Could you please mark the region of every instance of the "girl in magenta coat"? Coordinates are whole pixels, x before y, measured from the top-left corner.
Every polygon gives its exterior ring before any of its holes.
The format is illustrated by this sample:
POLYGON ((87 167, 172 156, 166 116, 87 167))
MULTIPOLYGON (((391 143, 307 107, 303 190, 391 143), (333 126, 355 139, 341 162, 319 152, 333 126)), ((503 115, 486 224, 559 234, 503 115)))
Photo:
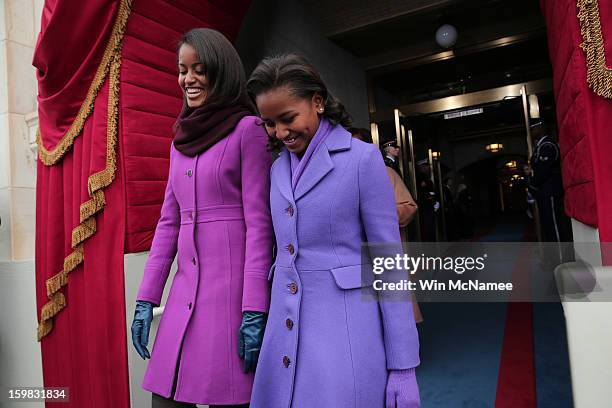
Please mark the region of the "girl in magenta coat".
POLYGON ((159 305, 172 262, 177 254, 178 267, 158 330, 142 387, 154 393, 154 406, 185 407, 195 404, 228 405, 246 404, 250 400, 254 369, 269 305, 269 285, 267 280, 272 254, 272 231, 268 199, 271 158, 266 148, 268 136, 252 115, 252 106, 245 92, 245 77, 240 60, 232 46, 219 32, 207 29, 195 29, 186 34, 178 48, 179 84, 185 95, 185 104, 176 126, 176 135, 171 149, 169 174, 162 211, 137 297, 138 305, 132 330, 134 345, 143 358, 150 356, 146 348, 151 306, 159 305), (250 357, 249 372, 245 374, 244 365, 250 357))
POLYGON ((271 169, 271 210, 278 251, 274 268, 270 275, 272 282, 271 307, 253 389, 251 408, 413 408, 419 406, 419 395, 414 368, 419 364, 418 337, 409 293, 375 293, 372 286, 373 274, 367 258, 362 258, 361 242, 386 243, 385 255, 390 256, 401 250, 394 194, 381 156, 376 147, 354 139, 344 127, 350 125, 350 120, 342 105, 330 95, 316 70, 302 57, 293 54, 264 59, 251 75, 246 88, 255 100, 268 133, 285 146, 271 169))

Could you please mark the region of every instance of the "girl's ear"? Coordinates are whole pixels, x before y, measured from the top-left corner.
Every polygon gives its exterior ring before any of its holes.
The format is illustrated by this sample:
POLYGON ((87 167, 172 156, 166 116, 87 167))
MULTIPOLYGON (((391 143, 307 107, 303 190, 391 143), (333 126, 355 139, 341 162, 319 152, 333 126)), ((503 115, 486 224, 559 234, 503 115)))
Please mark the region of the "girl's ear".
POLYGON ((320 109, 324 109, 324 100, 322 96, 317 92, 313 95, 312 100, 313 104, 316 110, 319 111, 320 109))

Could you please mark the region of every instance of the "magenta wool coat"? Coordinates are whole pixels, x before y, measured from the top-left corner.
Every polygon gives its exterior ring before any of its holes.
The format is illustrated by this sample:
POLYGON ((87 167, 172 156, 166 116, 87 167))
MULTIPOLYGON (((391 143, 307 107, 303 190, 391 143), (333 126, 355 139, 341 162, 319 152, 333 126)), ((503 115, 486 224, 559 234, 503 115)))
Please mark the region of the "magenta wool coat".
POLYGON ((271 170, 271 210, 278 251, 274 267, 270 275, 272 282, 272 296, 269 316, 254 383, 251 408, 308 408, 312 407, 355 408, 384 408, 388 370, 413 368, 419 364, 419 342, 409 293, 402 293, 392 299, 374 294, 368 260, 362 261, 361 242, 390 243, 393 251, 401 248, 394 194, 381 155, 376 147, 352 138, 341 126, 335 126, 313 155, 293 191, 291 185, 291 166, 289 152, 283 151, 271 170), (362 267, 366 273, 362 280, 362 267))
POLYGON ((237 404, 250 402, 253 374, 243 374, 237 350, 238 334, 243 311, 269 311, 269 284, 267 278, 271 263, 273 239, 269 205, 269 172, 272 159, 266 150, 267 136, 263 128, 255 123, 257 118, 250 116, 242 119, 232 133, 195 158, 185 156, 172 147, 170 158, 170 172, 161 214, 137 298, 159 305, 172 262, 178 252, 178 270, 174 278, 157 333, 142 388, 165 397, 171 396, 175 373, 177 377, 174 400, 203 404, 237 404))

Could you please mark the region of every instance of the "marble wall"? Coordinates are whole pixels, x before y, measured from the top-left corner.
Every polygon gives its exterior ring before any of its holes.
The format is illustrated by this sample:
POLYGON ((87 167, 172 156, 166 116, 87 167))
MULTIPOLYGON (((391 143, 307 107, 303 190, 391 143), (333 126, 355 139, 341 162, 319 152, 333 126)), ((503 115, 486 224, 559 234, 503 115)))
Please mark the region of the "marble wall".
MULTIPOLYGON (((0 386, 5 387, 42 386, 42 368, 40 348, 36 340, 35 268, 34 263, 36 160, 35 137, 37 122, 37 87, 35 70, 32 66, 33 52, 40 24, 44 0, 0 0, 0 231, 0 362, 0 386)), ((25 408, 41 408, 45 405, 40 402, 19 403, 25 408)))
POLYGON ((37 88, 35 70, 32 66, 32 58, 37 35, 40 28, 40 19, 44 0, 3 0, 0 4, 0 126, 0 261, 15 261, 32 260, 34 255, 35 195, 36 173, 35 131, 37 124, 36 102, 37 88))

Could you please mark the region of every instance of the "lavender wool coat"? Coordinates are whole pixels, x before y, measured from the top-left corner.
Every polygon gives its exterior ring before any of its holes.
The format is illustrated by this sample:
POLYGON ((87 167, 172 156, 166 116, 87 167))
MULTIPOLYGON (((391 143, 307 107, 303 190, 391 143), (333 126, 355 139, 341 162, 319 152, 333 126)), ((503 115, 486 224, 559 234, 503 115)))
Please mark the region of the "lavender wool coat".
POLYGON ((268 199, 271 158, 266 149, 267 137, 262 127, 255 124, 256 117, 249 116, 242 119, 233 132, 197 157, 187 157, 171 147, 170 172, 161 214, 137 298, 159 305, 171 265, 178 250, 178 266, 159 327, 142 387, 167 398, 171 395, 175 373, 177 377, 175 400, 204 404, 238 404, 250 401, 253 374, 243 374, 237 350, 238 333, 243 311, 269 311, 269 284, 267 279, 272 257, 272 229, 268 199))
POLYGON ((409 294, 399 301, 363 299, 362 289, 372 295, 371 281, 361 279, 361 242, 366 241, 374 243, 398 243, 400 239, 393 191, 381 155, 375 147, 352 138, 342 127, 336 125, 315 153, 293 192, 291 186, 290 156, 284 150, 271 169, 271 212, 279 252, 269 278, 273 281, 270 312, 256 374, 250 408, 308 408, 312 407, 355 408, 384 408, 388 369, 406 369, 419 365, 418 340, 409 294))

